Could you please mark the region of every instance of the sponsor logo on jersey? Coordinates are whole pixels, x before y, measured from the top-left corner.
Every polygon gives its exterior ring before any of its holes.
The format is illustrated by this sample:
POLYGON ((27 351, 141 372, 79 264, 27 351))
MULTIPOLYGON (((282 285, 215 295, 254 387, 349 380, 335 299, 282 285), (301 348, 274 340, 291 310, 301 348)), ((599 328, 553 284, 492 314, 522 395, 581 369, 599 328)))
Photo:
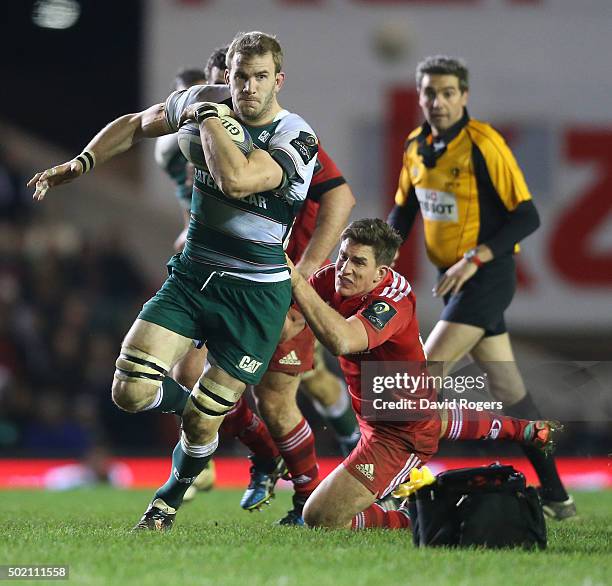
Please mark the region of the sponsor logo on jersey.
POLYGON ((246 203, 256 206, 263 209, 267 209, 267 201, 264 195, 260 194, 253 194, 245 198, 246 203))
POLYGON ((447 221, 458 222, 458 217, 456 196, 452 193, 416 187, 415 191, 420 204, 422 214, 426 219, 436 221, 447 221))
POLYGON ((239 368, 244 371, 252 374, 256 372, 261 366, 262 362, 258 361, 255 359, 247 355, 243 356, 238 365, 238 369, 239 368))
POLYGON ((497 419, 493 419, 490 430, 485 439, 489 439, 493 440, 497 439, 502 428, 501 420, 497 419))
POLYGON ((302 159, 306 166, 316 155, 318 151, 318 145, 316 137, 309 133, 304 131, 300 131, 299 136, 290 141, 290 143, 296 150, 302 159))
POLYGON ((292 350, 292 351, 278 361, 280 365, 281 364, 286 365, 298 366, 302 364, 296 352, 292 350))
POLYGON ((371 481, 375 480, 374 479, 374 464, 357 464, 355 467, 357 471, 358 471, 371 481))
POLYGON ((220 190, 213 178, 211 174, 207 171, 196 167, 194 170, 194 178, 206 186, 211 188, 216 191, 220 191, 220 190))
POLYGON ((259 134, 258 139, 259 140, 264 143, 268 141, 270 139, 271 135, 269 131, 268 130, 264 130, 259 134))
POLYGON ((376 301, 368 306, 361 314, 378 330, 382 330, 390 320, 398 311, 384 301, 376 301))

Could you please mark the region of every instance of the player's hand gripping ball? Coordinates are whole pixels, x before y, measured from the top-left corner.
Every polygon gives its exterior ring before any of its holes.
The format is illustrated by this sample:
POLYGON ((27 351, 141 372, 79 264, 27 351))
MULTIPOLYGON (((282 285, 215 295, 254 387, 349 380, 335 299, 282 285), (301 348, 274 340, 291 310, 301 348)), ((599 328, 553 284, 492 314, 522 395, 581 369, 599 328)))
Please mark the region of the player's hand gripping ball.
MULTIPOLYGON (((182 120, 184 120, 178 132, 178 144, 181 151, 185 158, 197 168, 206 170, 207 168, 201 142, 199 125, 191 118, 195 109, 193 106, 200 107, 201 103, 190 106, 183 114, 182 120)), ((251 152, 254 147, 253 142, 249 134, 239 121, 233 117, 231 109, 224 105, 220 104, 210 104, 216 108, 219 114, 219 118, 223 127, 232 140, 241 151, 245 155, 251 152)))

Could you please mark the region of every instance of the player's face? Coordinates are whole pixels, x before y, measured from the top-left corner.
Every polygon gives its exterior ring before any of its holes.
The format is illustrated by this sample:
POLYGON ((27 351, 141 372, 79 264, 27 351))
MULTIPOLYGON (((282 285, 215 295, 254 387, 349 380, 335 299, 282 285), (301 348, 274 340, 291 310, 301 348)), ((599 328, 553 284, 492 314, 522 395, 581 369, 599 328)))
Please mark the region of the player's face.
POLYGON ((226 80, 229 84, 234 105, 240 117, 249 124, 255 125, 268 123, 274 115, 272 111, 277 104, 276 95, 280 89, 284 80, 284 73, 275 74, 275 68, 272 53, 268 52, 263 55, 245 56, 237 53, 232 57, 231 67, 226 74, 226 80))
POLYGON ((376 264, 373 247, 367 245, 355 243, 349 239, 345 239, 341 243, 335 267, 335 291, 344 297, 351 297, 368 293, 374 289, 387 274, 388 267, 376 264))
POLYGON ((225 68, 221 69, 217 66, 213 66, 210 71, 210 75, 208 83, 211 84, 225 84, 225 68))
POLYGON ((442 133, 448 129, 462 118, 464 108, 467 103, 468 95, 467 91, 462 92, 459 87, 459 81, 456 75, 426 74, 422 80, 419 92, 419 103, 424 115, 435 135, 442 133))

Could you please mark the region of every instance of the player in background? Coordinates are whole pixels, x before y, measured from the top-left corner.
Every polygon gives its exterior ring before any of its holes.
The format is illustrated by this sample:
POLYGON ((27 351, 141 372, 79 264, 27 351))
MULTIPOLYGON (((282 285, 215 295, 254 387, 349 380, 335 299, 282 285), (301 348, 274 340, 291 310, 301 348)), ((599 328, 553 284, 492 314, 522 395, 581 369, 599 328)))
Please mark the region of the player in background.
MULTIPOLYGON (((251 479, 240 505, 247 510, 257 509, 272 496, 276 482, 287 470, 278 447, 287 453, 290 475, 301 482, 296 482, 296 504, 285 520, 300 524, 300 508, 318 481, 315 470, 314 440, 306 422, 299 412, 295 399, 298 384, 302 381, 301 389, 309 395, 317 409, 335 431, 342 452, 345 456, 358 440, 358 428, 343 382, 326 368, 321 351, 315 354, 315 364, 312 368, 314 335, 308 330, 278 347, 269 366, 269 371, 277 373, 265 377, 266 385, 255 390, 259 406, 273 427, 279 440, 277 448, 265 426, 242 398, 227 415, 220 430, 241 440, 252 452, 251 479), (303 440, 292 446, 294 435, 303 440), (309 475, 310 481, 302 482, 309 475)), ((331 158, 321 148, 306 200, 296 219, 287 248, 288 254, 306 277, 325 263, 347 221, 355 200, 343 176, 331 158)), ((156 146, 156 160, 177 184, 177 197, 185 211, 186 227, 174 244, 180 252, 183 246, 190 216, 192 167, 179 151, 175 134, 158 138, 156 146)), ((227 47, 221 47, 212 53, 204 70, 184 69, 176 75, 176 89, 185 89, 197 83, 223 83, 227 47)), ((184 386, 192 389, 202 372, 206 359, 206 348, 193 348, 174 368, 173 377, 184 386)), ((185 500, 192 499, 197 491, 211 488, 211 471, 204 470, 185 494, 185 500)))
POLYGON ((361 405, 370 400, 362 398, 361 381, 362 365, 368 361, 418 363, 425 369, 425 356, 419 334, 415 297, 407 280, 390 268, 402 241, 401 236, 381 219, 353 221, 342 233, 340 249, 335 265, 328 265, 314 274, 309 283, 296 271, 292 271, 293 294, 307 321, 323 345, 339 358, 361 431, 361 440, 345 461, 323 480, 307 501, 303 514, 308 526, 365 528, 369 527, 408 528, 410 523, 406 510, 388 511, 374 501, 389 494, 409 477, 410 470, 427 462, 436 451, 440 438, 455 440, 484 440, 495 439, 525 442, 540 449, 551 449, 555 428, 548 422, 517 419, 489 412, 462 408, 441 411, 420 408, 420 398, 435 402, 436 392, 433 387, 422 386, 409 395, 415 402, 415 408, 399 413, 397 421, 364 419, 361 405))
MULTIPOLYGON (((419 208, 424 222, 426 247, 429 258, 439 271, 440 278, 434 289, 434 296, 444 299, 445 309, 424 345, 428 360, 447 363, 448 369, 467 354, 487 373, 490 391, 494 398, 503 402, 507 413, 516 417, 533 418, 540 417, 516 365, 503 314, 513 299, 516 283, 514 253, 518 252, 518 243, 539 227, 539 217, 522 173, 505 141, 490 125, 471 118, 466 110, 469 89, 468 70, 463 61, 447 56, 426 57, 417 67, 416 82, 425 123, 408 135, 394 207, 387 221, 407 239, 419 208)), ((541 481, 541 494, 545 513, 556 520, 576 516, 576 506, 560 480, 553 457, 545 454, 530 445, 524 445, 523 449, 541 481)))
POLYGON ((206 167, 195 171, 191 221, 185 248, 168 262, 170 275, 158 293, 146 304, 123 341, 112 387, 113 401, 126 412, 155 411, 182 414, 182 435, 174 451, 170 477, 156 493, 136 528, 162 531, 170 528, 186 491, 214 453, 218 443, 218 429, 226 413, 238 402, 247 384, 258 384, 278 343, 291 299, 290 279, 282 244, 308 189, 316 161, 318 143, 315 134, 302 118, 282 108, 276 99, 284 81, 282 49, 274 37, 255 31, 237 35, 228 49, 226 79, 229 85, 197 86, 171 94, 165 103, 157 104, 140 113, 122 116, 100 131, 77 158, 37 174, 28 183, 36 188, 34 199, 41 200, 51 188, 74 179, 133 146, 136 141, 176 132, 181 124, 192 119, 198 126, 206 167), (193 339, 206 341, 211 363, 192 390, 184 388, 167 374, 193 345, 193 339), (268 130, 267 140, 245 155, 229 136, 221 122, 221 117, 232 115, 231 104, 236 117, 248 127, 268 130))

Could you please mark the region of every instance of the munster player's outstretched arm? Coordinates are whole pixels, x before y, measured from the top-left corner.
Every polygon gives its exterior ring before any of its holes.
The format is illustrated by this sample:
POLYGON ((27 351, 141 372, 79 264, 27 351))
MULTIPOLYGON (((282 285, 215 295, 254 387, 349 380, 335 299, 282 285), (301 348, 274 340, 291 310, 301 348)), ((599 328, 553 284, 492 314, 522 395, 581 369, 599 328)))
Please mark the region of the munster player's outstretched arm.
POLYGON ((67 162, 35 174, 28 183, 28 187, 35 187, 34 200, 42 200, 50 188, 70 182, 100 164, 121 153, 126 151, 142 138, 155 137, 170 133, 171 130, 166 120, 164 110, 164 103, 159 103, 139 113, 121 116, 102 129, 87 145, 81 154, 67 162))
POLYGON ((292 281, 293 295, 304 315, 308 323, 321 343, 333 354, 337 356, 359 352, 368 349, 368 335, 365 327, 358 317, 354 316, 346 319, 323 301, 323 300, 293 266, 292 271, 292 281))

